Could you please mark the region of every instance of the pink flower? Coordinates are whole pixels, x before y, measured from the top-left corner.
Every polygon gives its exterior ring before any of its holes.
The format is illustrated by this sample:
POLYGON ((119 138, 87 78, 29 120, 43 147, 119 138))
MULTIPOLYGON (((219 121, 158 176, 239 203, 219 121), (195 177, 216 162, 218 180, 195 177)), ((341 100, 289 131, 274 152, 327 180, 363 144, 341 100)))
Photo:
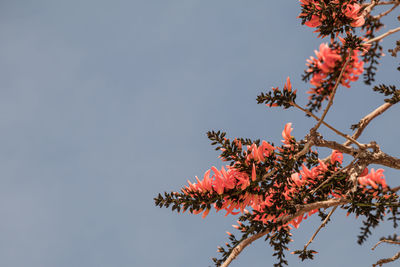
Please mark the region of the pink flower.
POLYGON ((295 173, 291 175, 291 180, 299 187, 301 187, 303 185, 303 181, 299 179, 301 178, 300 177, 299 173, 295 173))
POLYGON ((285 85, 284 84, 284 89, 282 90, 286 90, 290 92, 291 92, 292 88, 291 82, 289 77, 287 77, 287 81, 285 85))
POLYGON ((302 4, 303 5, 308 5, 310 1, 311 0, 299 0, 302 4))
POLYGON ((203 214, 202 217, 203 219, 209 214, 210 210, 211 209, 206 209, 203 214))
POLYGON ((233 174, 232 175, 238 180, 237 185, 238 186, 239 186, 241 190, 245 190, 250 184, 250 180, 249 176, 245 173, 237 171, 236 169, 232 169, 233 174))
POLYGON ((384 169, 379 169, 375 171, 372 167, 371 170, 368 176, 366 177, 378 184, 381 184, 383 188, 386 188, 387 186, 384 175, 383 174, 384 169))
MULTIPOLYGON (((358 178, 358 183, 362 186, 368 186, 368 185, 375 189, 378 189, 380 184, 382 187, 383 188, 387 188, 387 186, 385 178, 383 174, 384 169, 379 169, 375 171, 372 167, 370 173, 366 174, 365 173, 365 169, 361 175, 362 176, 358 178)), ((367 169, 366 169, 367 171, 369 170, 367 169)))
MULTIPOLYGON (((319 48, 319 51, 315 51, 316 56, 317 58, 312 57, 307 60, 307 66, 309 66, 308 72, 313 72, 310 82, 316 88, 311 88, 307 93, 314 94, 321 94, 325 88, 332 90, 333 86, 336 81, 328 80, 329 75, 334 71, 338 65, 344 65, 342 58, 339 46, 337 49, 331 48, 326 44, 322 43, 319 48)), ((347 65, 340 82, 344 87, 350 87, 350 81, 356 81, 359 75, 361 75, 364 69, 363 68, 364 62, 359 60, 358 55, 359 51, 355 49, 352 53, 352 59, 351 63, 347 65)), ((344 39, 341 40, 344 42, 344 39)))
POLYGON ((366 176, 368 173, 368 168, 365 168, 361 174, 360 173, 360 177, 366 176))
POLYGON ((307 25, 305 26, 314 27, 312 28, 320 26, 322 24, 320 18, 318 16, 314 15, 312 15, 311 20, 308 21, 303 24, 307 25))
POLYGON ((301 169, 300 173, 303 179, 307 179, 310 178, 314 179, 316 176, 314 171, 314 173, 311 171, 303 164, 302 167, 302 171, 301 169))
POLYGON ((290 145, 290 140, 292 139, 291 132, 294 129, 292 128, 291 127, 292 123, 287 123, 285 126, 283 131, 282 132, 282 137, 285 139, 281 141, 283 142, 283 143, 287 145, 290 145))
POLYGON ((251 177, 252 181, 255 181, 256 179, 256 170, 255 165, 253 162, 252 171, 252 176, 251 177))
POLYGON ((339 162, 341 165, 343 161, 343 154, 340 152, 336 150, 333 150, 331 154, 331 162, 332 166, 335 162, 339 162))
POLYGON ((247 163, 251 161, 252 159, 256 161, 257 162, 263 162, 265 161, 265 157, 269 157, 271 154, 275 149, 274 147, 267 142, 263 140, 261 146, 257 147, 257 145, 255 144, 250 145, 252 146, 247 146, 247 154, 246 161, 247 163))
POLYGON ((365 24, 365 20, 361 13, 361 15, 359 15, 359 10, 360 12, 361 7, 359 4, 355 3, 353 4, 349 4, 344 7, 346 7, 343 11, 343 12, 347 18, 353 19, 353 21, 350 25, 354 27, 359 27, 365 24))

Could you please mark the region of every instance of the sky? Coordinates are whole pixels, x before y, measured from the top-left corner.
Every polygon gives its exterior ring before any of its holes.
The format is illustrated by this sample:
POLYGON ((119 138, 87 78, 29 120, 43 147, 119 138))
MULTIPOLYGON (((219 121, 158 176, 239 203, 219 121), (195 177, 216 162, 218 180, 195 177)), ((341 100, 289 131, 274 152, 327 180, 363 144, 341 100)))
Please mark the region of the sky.
MULTIPOLYGON (((124 0, 14 1, 2 0, 0 7, 0 266, 21 267, 96 267, 211 266, 217 247, 227 241, 226 231, 232 231, 236 218, 213 212, 204 220, 200 216, 181 214, 155 207, 153 199, 159 192, 178 190, 196 175, 200 176, 212 166, 224 166, 206 137, 206 132, 213 129, 226 131, 229 137, 259 138, 277 143, 281 140, 281 131, 287 122, 293 122, 293 135, 300 140, 313 125, 313 121, 295 110, 269 109, 256 103, 256 95, 275 86, 282 86, 289 75, 298 91, 300 104, 305 104, 308 85, 300 80, 305 67, 305 61, 324 40, 318 39, 312 29, 302 26, 297 18, 300 8, 297 1, 181 0, 124 0)), ((357 246, 356 240, 361 222, 338 211, 333 217, 334 222, 322 230, 310 248, 320 251, 313 262, 303 262, 288 253, 289 266, 366 266, 383 257, 390 257, 396 252, 395 248, 384 245, 374 251, 369 250, 382 236, 394 233, 389 223, 383 223, 364 246, 357 246)), ((350 134, 350 126, 383 102, 383 97, 358 81, 351 89, 340 88, 327 121, 350 134)), ((400 110, 398 105, 374 121, 360 138, 362 142, 377 141, 387 153, 398 156, 400 150, 398 116, 400 110)), ((259 240, 245 250, 231 266, 271 266, 275 260, 267 243, 259 240)), ((377 83, 398 84, 398 60, 386 54, 379 69, 377 83)), ((293 250, 302 248, 319 224, 319 218, 309 219, 293 232, 295 241, 289 246, 293 250)), ((400 173, 389 169, 385 172, 389 185, 397 186, 400 173)), ((394 46, 397 35, 383 40, 385 50, 394 46)), ((322 127, 321 132, 325 137, 344 142, 322 127)), ((386 30, 398 26, 389 20, 386 30)))

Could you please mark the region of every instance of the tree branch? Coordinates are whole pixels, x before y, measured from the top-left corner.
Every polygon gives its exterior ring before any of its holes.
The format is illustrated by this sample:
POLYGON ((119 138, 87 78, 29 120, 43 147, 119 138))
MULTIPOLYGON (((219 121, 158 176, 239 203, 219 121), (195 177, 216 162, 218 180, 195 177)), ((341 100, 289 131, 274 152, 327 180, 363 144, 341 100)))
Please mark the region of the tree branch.
POLYGON ((389 155, 381 151, 377 153, 374 153, 370 162, 370 163, 379 164, 388 167, 396 169, 400 169, 400 159, 389 155))
POLYGON ((340 151, 340 152, 354 156, 356 154, 356 150, 354 148, 341 144, 338 143, 334 141, 329 141, 322 139, 318 139, 314 141, 315 145, 315 146, 322 147, 326 147, 331 149, 340 151))
POLYGON ((373 250, 379 245, 382 243, 384 243, 395 244, 400 245, 400 241, 398 241, 383 239, 385 240, 381 240, 375 244, 375 246, 370 249, 373 250))
POLYGON ((387 15, 395 9, 400 5, 400 2, 398 2, 394 4, 393 7, 386 11, 381 13, 381 14, 378 15, 373 17, 374 19, 378 20, 383 17, 387 15))
MULTIPOLYGON (((358 139, 361 135, 364 130, 373 119, 380 115, 392 106, 394 104, 386 103, 377 108, 373 111, 360 120, 358 129, 356 131, 352 136, 353 139, 358 139)), ((350 141, 347 141, 342 145, 347 146, 350 144, 350 141)))
POLYGON ((390 5, 395 4, 399 2, 399 0, 395 0, 393 1, 382 1, 378 3, 375 2, 377 1, 373 1, 370 3, 366 3, 361 6, 366 7, 367 7, 373 4, 375 5, 373 6, 378 5, 390 5))
POLYGON ((365 42, 364 44, 368 44, 374 42, 379 41, 386 37, 399 31, 400 31, 400 27, 397 28, 393 29, 392 29, 381 35, 371 39, 365 42))
MULTIPOLYGON (((359 147, 362 148, 362 144, 361 144, 356 140, 350 136, 341 132, 329 124, 322 120, 322 124, 323 124, 327 127, 333 131, 337 134, 343 137, 349 141, 350 142, 355 144, 359 147)), ((297 108, 304 112, 308 115, 312 117, 318 121, 321 119, 315 115, 311 112, 301 107, 295 103, 293 102, 291 102, 292 105, 297 108)))
MULTIPOLYGON (((276 222, 279 223, 285 224, 289 222, 295 218, 302 215, 307 212, 314 210, 314 209, 327 208, 335 206, 339 206, 350 202, 351 201, 343 197, 338 199, 331 199, 324 201, 317 202, 305 205, 299 207, 297 212, 292 215, 288 215, 278 218, 276 222)), ((225 261, 220 267, 227 267, 243 250, 246 247, 256 240, 262 237, 271 231, 267 230, 259 233, 247 238, 240 243, 233 249, 231 253, 225 261)))
POLYGON ((400 259, 400 251, 393 256, 393 257, 385 259, 382 259, 378 261, 374 264, 371 266, 375 267, 379 265, 380 266, 384 265, 383 264, 392 262, 398 259, 399 257, 400 259))

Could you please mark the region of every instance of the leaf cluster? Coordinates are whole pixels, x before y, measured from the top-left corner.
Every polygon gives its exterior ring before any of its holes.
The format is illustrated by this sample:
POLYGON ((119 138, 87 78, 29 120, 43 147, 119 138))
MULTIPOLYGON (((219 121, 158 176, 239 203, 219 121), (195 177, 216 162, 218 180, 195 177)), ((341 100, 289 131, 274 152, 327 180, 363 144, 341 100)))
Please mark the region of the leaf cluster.
MULTIPOLYGON (((370 85, 375 81, 375 77, 377 69, 377 65, 379 64, 379 60, 382 56, 382 51, 383 47, 381 46, 379 42, 373 42, 367 52, 362 55, 362 58, 365 64, 364 67, 364 72, 363 76, 365 84, 370 85)), ((376 32, 384 26, 379 19, 377 19, 370 15, 366 17, 365 23, 362 27, 362 30, 366 32, 364 36, 368 39, 371 39, 375 37, 376 32)))
POLYGON ((280 90, 277 88, 273 88, 273 90, 266 93, 260 93, 257 97, 257 104, 265 104, 270 107, 277 106, 283 107, 285 109, 289 108, 295 103, 296 95, 296 91, 280 90))
POLYGON ((391 96, 391 98, 388 98, 384 100, 384 101, 388 103, 395 104, 400 101, 400 89, 397 89, 396 86, 392 85, 386 86, 388 85, 382 84, 381 85, 375 86, 373 88, 374 91, 385 95, 386 96, 391 96))
POLYGON ((315 254, 318 252, 314 250, 296 250, 291 253, 293 254, 297 254, 299 258, 303 261, 307 259, 313 260, 314 258, 314 254, 315 254))
POLYGON ((347 208, 348 214, 352 213, 358 216, 364 216, 365 218, 362 223, 363 224, 360 229, 361 231, 357 238, 357 243, 361 245, 365 242, 372 233, 372 229, 376 228, 383 220, 388 214, 392 214, 391 219, 389 219, 393 221, 393 227, 396 228, 397 226, 397 222, 400 218, 398 211, 398 207, 400 203, 398 201, 398 197, 395 193, 391 193, 390 189, 385 189, 379 186, 379 188, 372 191, 375 193, 369 194, 360 188, 359 188, 353 196, 353 201, 347 208))
POLYGON ((393 57, 397 57, 397 53, 400 52, 400 40, 397 40, 396 42, 396 46, 392 49, 388 49, 388 51, 393 57))

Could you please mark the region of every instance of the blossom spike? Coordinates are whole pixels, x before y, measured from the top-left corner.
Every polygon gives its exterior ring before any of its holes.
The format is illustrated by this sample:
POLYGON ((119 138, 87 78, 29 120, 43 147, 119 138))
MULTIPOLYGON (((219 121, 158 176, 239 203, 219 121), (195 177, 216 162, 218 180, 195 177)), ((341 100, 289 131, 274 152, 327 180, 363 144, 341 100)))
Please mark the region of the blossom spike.
POLYGON ((255 165, 253 162, 252 171, 252 178, 251 176, 252 181, 255 181, 256 179, 256 170, 255 165))

